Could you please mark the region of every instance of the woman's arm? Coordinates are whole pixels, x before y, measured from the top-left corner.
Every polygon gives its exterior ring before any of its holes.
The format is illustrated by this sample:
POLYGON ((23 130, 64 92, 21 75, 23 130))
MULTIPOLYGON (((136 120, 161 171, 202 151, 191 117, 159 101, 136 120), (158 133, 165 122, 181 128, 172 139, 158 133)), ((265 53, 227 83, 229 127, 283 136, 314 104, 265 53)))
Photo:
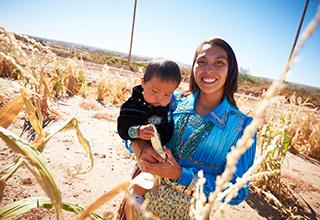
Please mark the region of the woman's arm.
MULTIPOLYGON (((250 148, 241 156, 237 163, 236 167, 236 171, 230 181, 232 184, 236 183, 236 179, 243 176, 243 175, 252 165, 254 160, 256 147, 256 134, 253 138, 254 141, 250 148)), ((237 196, 233 198, 230 202, 231 205, 237 205, 243 201, 248 195, 249 189, 249 183, 248 181, 247 185, 239 190, 237 196)), ((206 179, 206 183, 204 187, 204 192, 205 190, 206 195, 208 195, 215 190, 216 181, 216 177, 211 175, 205 175, 206 179)), ((242 134, 238 136, 241 138, 242 134)))
MULTIPOLYGON (((254 141, 250 148, 241 156, 238 162, 236 167, 236 171, 231 181, 229 182, 235 183, 237 178, 240 177, 242 177, 245 172, 253 165, 256 149, 256 142, 257 136, 255 133, 255 135, 253 138, 254 141)), ((236 205, 243 201, 248 195, 249 189, 249 182, 247 182, 246 186, 238 191, 238 195, 234 198, 231 200, 230 204, 232 205, 236 205)), ((240 138, 242 136, 241 134, 240 138)))
MULTIPOLYGON (((256 144, 256 135, 254 136, 254 142, 250 148, 242 155, 237 163, 236 167, 236 171, 230 181, 233 185, 238 177, 242 177, 245 172, 252 166, 254 160, 256 144)), ((173 180, 177 180, 177 183, 185 186, 189 186, 197 177, 199 169, 193 168, 188 168, 184 167, 182 168, 180 167, 181 170, 179 178, 173 180)), ((207 172, 204 172, 204 176, 206 180, 204 186, 204 192, 207 197, 211 194, 210 193, 215 191, 216 185, 216 175, 213 175, 207 172)), ((249 185, 248 184, 243 188, 238 191, 238 195, 230 201, 230 205, 236 205, 240 203, 247 197, 249 189, 249 185)), ((165 169, 168 170, 170 169, 165 169)), ((168 171, 163 171, 166 172, 168 171)))
MULTIPOLYGON (((193 181, 197 179, 199 169, 192 167, 187 168, 185 167, 181 167, 172 156, 171 151, 166 150, 168 155, 169 160, 173 163, 173 167, 168 163, 154 164, 152 163, 142 162, 146 168, 146 171, 151 173, 162 177, 166 177, 176 181, 177 183, 185 186, 189 186, 193 181)), ((242 155, 237 163, 236 167, 236 171, 230 181, 233 185, 238 177, 242 177, 245 172, 252 166, 254 160, 256 147, 256 134, 253 139, 254 141, 250 148, 242 155)), ((204 176, 206 179, 204 186, 204 192, 208 198, 210 193, 215 191, 216 185, 216 175, 212 175, 212 174, 204 171, 204 176)), ((237 196, 231 200, 230 204, 235 205, 239 204, 246 198, 248 194, 249 188, 248 183, 244 188, 240 189, 237 196)), ((248 120, 244 125, 245 128, 251 121, 248 120)), ((242 131, 238 136, 237 141, 242 135, 242 131)))

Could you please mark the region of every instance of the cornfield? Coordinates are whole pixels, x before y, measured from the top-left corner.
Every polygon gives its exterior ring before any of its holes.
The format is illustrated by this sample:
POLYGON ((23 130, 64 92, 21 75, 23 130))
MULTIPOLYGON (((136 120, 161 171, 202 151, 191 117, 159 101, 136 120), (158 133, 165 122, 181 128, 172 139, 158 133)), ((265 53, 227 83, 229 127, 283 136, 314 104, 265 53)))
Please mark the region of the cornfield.
MULTIPOLYGON (((0 26, 0 77, 16 80, 21 86, 20 93, 7 102, 0 94, 0 136, 8 148, 12 151, 15 158, 11 164, 1 164, 0 187, 0 203, 4 197, 8 181, 13 178, 18 169, 27 169, 32 175, 48 197, 39 196, 21 199, 7 204, 0 208, 0 219, 6 219, 15 218, 35 208, 42 208, 54 210, 56 219, 62 219, 65 214, 63 210, 75 213, 76 219, 83 219, 89 216, 93 219, 101 219, 108 218, 106 213, 100 215, 94 212, 103 206, 120 192, 124 192, 128 201, 129 207, 128 218, 133 219, 134 204, 130 199, 128 192, 134 183, 148 189, 152 188, 154 183, 154 176, 144 173, 132 180, 124 181, 106 192, 95 201, 83 205, 81 199, 74 204, 66 201, 71 198, 63 197, 64 193, 60 189, 48 163, 44 158, 44 152, 48 143, 57 134, 71 129, 75 130, 78 141, 83 148, 89 165, 83 170, 78 169, 71 177, 77 180, 89 175, 94 166, 94 157, 99 155, 93 153, 92 145, 84 132, 80 129, 82 119, 75 115, 68 118, 58 125, 55 124, 63 118, 56 108, 58 103, 75 95, 85 97, 90 93, 90 87, 86 79, 87 74, 85 65, 81 58, 69 59, 60 58, 48 47, 28 37, 11 33, 0 26), (20 137, 11 131, 12 125, 24 120, 20 137), (24 139, 23 132, 29 132, 28 140, 24 139), (49 123, 52 128, 48 131, 49 123)), ((245 131, 243 136, 232 149, 227 156, 226 168, 222 175, 217 177, 216 188, 211 194, 207 204, 203 192, 203 184, 205 180, 201 171, 189 215, 193 219, 206 219, 210 216, 214 219, 222 219, 229 202, 246 183, 251 179, 251 189, 262 195, 272 203, 284 218, 309 218, 306 214, 299 211, 300 203, 285 202, 294 199, 289 188, 282 182, 281 167, 289 151, 320 161, 320 116, 319 109, 309 105, 307 100, 302 100, 298 97, 281 97, 277 96, 283 85, 286 75, 309 37, 314 31, 320 19, 320 8, 315 18, 306 29, 298 47, 281 74, 279 81, 275 81, 262 97, 258 98, 255 111, 247 107, 252 98, 245 96, 238 95, 238 103, 246 112, 255 118, 245 131), (252 137, 258 130, 258 153, 254 164, 234 185, 229 182, 235 170, 236 162, 252 143, 252 137)), ((130 93, 132 86, 138 83, 138 77, 132 77, 124 82, 121 78, 109 80, 111 69, 105 65, 102 69, 94 93, 94 98, 105 107, 115 106, 119 107, 130 93)), ((143 207, 139 207, 146 217, 156 218, 143 207)), ((111 181, 110 177, 105 177, 105 181, 111 181)), ((119 75, 125 75, 121 69, 119 75)), ((72 142, 68 137, 67 141, 72 142)), ((90 184, 85 187, 90 188, 90 184)))

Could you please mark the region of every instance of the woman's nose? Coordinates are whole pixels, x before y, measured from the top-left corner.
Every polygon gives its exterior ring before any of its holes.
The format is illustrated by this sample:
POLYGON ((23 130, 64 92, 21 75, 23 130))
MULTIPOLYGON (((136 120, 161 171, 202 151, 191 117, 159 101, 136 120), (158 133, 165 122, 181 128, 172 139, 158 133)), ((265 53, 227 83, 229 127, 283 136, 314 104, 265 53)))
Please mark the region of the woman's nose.
POLYGON ((205 69, 207 73, 214 72, 214 68, 215 69, 213 64, 207 64, 205 69))

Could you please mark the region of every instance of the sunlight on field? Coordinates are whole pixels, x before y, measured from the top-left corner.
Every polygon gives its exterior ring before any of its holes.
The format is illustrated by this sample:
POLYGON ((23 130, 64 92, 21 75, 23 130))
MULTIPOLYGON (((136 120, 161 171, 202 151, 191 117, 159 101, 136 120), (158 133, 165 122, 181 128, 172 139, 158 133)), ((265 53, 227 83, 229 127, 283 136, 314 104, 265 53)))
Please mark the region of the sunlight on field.
MULTIPOLYGON (((84 209, 79 206, 65 203, 52 175, 47 169, 47 163, 42 158, 42 152, 48 140, 53 134, 43 129, 50 123, 54 123, 59 117, 59 113, 54 109, 57 103, 76 95, 88 97, 88 94, 93 94, 94 99, 105 106, 112 106, 119 107, 127 98, 130 94, 133 86, 139 84, 140 73, 119 69, 115 70, 106 65, 104 67, 98 66, 97 75, 87 69, 90 64, 84 62, 81 57, 62 58, 56 54, 48 47, 25 36, 12 34, 0 26, 0 76, 5 79, 17 81, 22 86, 21 96, 17 95, 9 99, 0 93, 0 113, 1 137, 18 156, 24 155, 18 162, 1 168, 0 182, 1 186, 0 197, 1 202, 7 181, 21 165, 26 166, 36 177, 50 199, 40 198, 36 201, 42 201, 41 205, 35 206, 35 202, 28 208, 12 213, 7 212, 12 204, 16 206, 22 205, 17 203, 8 204, 0 210, 0 217, 9 217, 21 215, 35 207, 55 207, 57 219, 62 219, 63 214, 61 210, 64 209, 78 214, 84 209), (25 124, 22 128, 32 133, 31 138, 27 141, 11 133, 9 126, 19 120, 24 120, 25 124), (88 83, 88 76, 94 77, 93 82, 88 83)), ((295 95, 270 97, 267 103, 262 107, 258 105, 266 100, 266 94, 258 95, 247 95, 239 92, 236 97, 239 108, 253 117, 260 119, 257 123, 258 135, 257 157, 259 162, 242 181, 231 186, 235 192, 226 193, 224 185, 217 184, 216 197, 210 197, 207 213, 201 216, 209 215, 212 208, 220 215, 226 205, 222 200, 224 194, 229 200, 253 175, 257 174, 256 180, 252 182, 252 189, 271 199, 269 200, 285 217, 306 217, 298 208, 299 204, 286 203, 291 198, 285 185, 281 180, 281 166, 288 152, 313 158, 320 162, 320 111, 315 106, 295 95), (256 115, 257 105, 260 112, 256 115)), ((79 127, 81 119, 71 118, 65 125, 59 128, 57 132, 63 131, 71 128, 76 130, 77 137, 93 167, 93 158, 89 142, 82 133, 79 127)), ((115 124, 114 114, 96 113, 91 117, 98 120, 102 118, 115 124)), ((255 131, 253 126, 250 134, 244 136, 250 140, 255 131)), ((127 189, 127 185, 118 190, 116 186, 114 194, 127 189)), ((229 176, 223 174, 221 182, 228 181, 229 176)), ((95 219, 103 219, 99 215, 92 213, 91 217, 95 219)), ((231 153, 233 159, 242 154, 233 154, 233 149, 231 153)), ((87 106, 85 110, 90 111, 97 110, 87 106)), ((200 216, 194 208, 195 218, 200 216)), ((240 143, 237 149, 245 149, 240 143)), ((227 162, 227 171, 229 168, 229 158, 227 162)), ((20 200, 23 204, 29 200, 20 200)), ((86 53, 88 60, 91 54, 86 53)))

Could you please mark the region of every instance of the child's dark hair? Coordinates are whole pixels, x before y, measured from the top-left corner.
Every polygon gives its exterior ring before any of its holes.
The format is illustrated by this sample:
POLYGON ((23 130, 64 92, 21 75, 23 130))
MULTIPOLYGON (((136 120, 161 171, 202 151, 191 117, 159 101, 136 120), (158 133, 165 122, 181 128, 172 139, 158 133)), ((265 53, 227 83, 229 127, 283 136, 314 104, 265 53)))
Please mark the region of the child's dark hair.
POLYGON ((151 78, 155 76, 161 80, 163 81, 170 82, 177 82, 178 85, 181 81, 181 75, 179 67, 175 62, 169 60, 161 59, 155 59, 157 60, 152 60, 148 65, 147 67, 143 78, 145 82, 147 82, 152 79, 151 78))

